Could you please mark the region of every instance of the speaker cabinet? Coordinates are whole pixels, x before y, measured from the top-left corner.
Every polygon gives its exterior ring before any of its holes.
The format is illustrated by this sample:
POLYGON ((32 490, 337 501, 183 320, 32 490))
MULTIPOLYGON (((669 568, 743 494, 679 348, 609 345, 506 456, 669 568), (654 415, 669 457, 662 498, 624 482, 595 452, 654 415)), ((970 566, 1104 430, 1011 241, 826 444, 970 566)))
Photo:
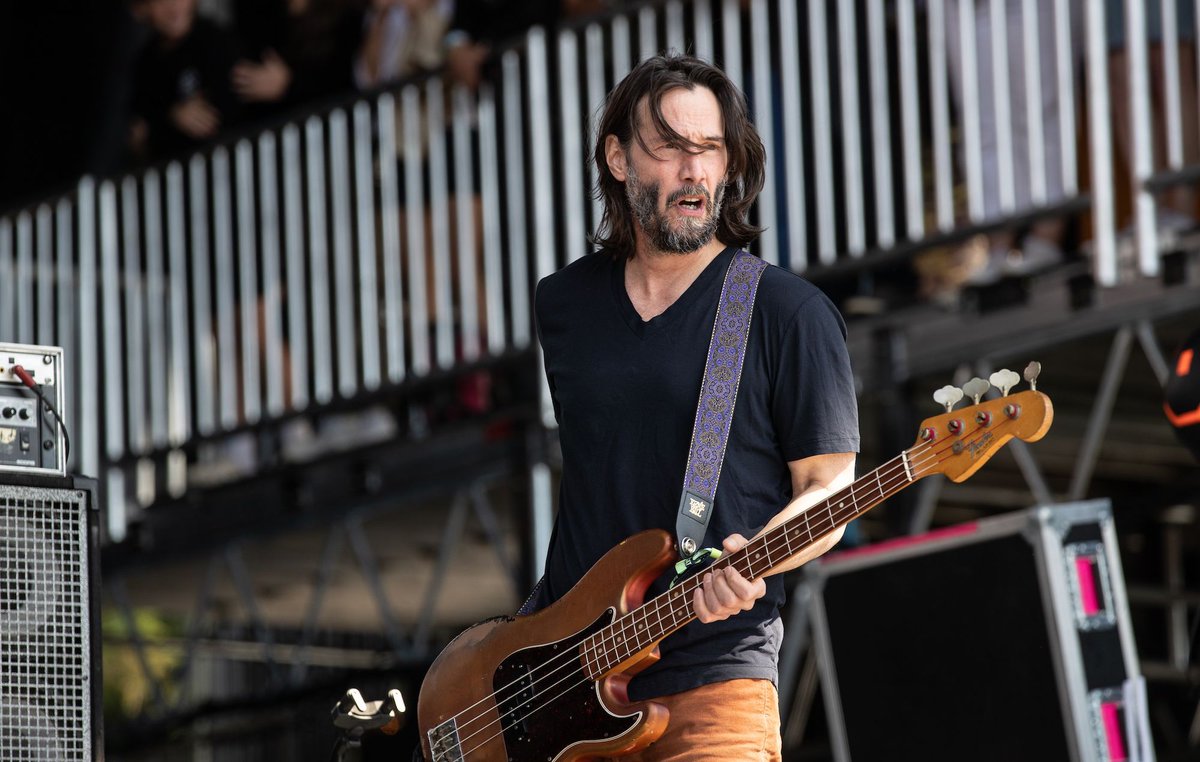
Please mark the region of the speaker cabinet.
POLYGON ((1153 760, 1145 708, 1145 691, 1136 657, 1111 510, 1106 500, 1028 510, 826 557, 806 567, 815 645, 836 761, 866 762, 900 760, 996 762, 1106 762, 1153 760))
POLYGON ((67 762, 103 759, 103 740, 100 705, 97 518, 95 481, 83 478, 0 474, 0 761, 67 762))

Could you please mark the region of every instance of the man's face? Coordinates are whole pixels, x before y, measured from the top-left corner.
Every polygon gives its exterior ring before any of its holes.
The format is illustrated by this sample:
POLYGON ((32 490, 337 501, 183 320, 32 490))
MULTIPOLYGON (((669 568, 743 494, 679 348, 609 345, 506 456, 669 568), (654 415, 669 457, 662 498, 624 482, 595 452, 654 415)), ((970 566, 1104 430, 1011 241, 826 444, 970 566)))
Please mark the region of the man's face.
POLYGON ((696 251, 712 241, 718 225, 727 167, 727 157, 720 106, 710 89, 698 86, 692 90, 678 88, 664 93, 661 110, 666 123, 682 136, 699 145, 699 149, 675 144, 655 131, 645 98, 639 103, 638 126, 649 153, 634 138, 627 153, 612 136, 609 145, 616 144, 619 154, 609 151, 609 166, 615 177, 625 183, 627 197, 636 220, 652 246, 660 252, 683 254, 696 251))

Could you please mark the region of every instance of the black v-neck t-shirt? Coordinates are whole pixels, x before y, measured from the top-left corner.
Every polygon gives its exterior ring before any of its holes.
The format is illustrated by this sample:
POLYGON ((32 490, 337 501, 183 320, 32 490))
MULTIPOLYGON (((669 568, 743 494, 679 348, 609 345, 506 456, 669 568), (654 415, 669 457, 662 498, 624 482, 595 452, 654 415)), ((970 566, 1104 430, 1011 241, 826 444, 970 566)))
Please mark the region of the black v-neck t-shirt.
MULTIPOLYGON (((536 317, 564 460, 558 510, 547 558, 544 583, 532 603, 539 609, 562 597, 606 551, 634 533, 653 527, 673 533, 703 373, 724 275, 735 251, 731 247, 720 254, 667 310, 646 322, 637 314, 624 286, 624 262, 598 251, 541 280, 535 296, 536 317)), ((856 399, 841 317, 830 301, 813 285, 788 270, 772 266, 764 271, 758 291, 725 459, 704 546, 716 547, 735 531, 751 539, 792 497, 788 462, 819 454, 857 451, 859 442, 856 399)), ((766 579, 767 593, 752 610, 712 624, 691 623, 662 642, 662 660, 635 677, 628 687, 632 700, 662 696, 730 678, 777 679, 777 654, 783 632, 778 610, 786 597, 780 574, 766 579)), ((647 599, 665 590, 670 574, 649 589, 647 599)))

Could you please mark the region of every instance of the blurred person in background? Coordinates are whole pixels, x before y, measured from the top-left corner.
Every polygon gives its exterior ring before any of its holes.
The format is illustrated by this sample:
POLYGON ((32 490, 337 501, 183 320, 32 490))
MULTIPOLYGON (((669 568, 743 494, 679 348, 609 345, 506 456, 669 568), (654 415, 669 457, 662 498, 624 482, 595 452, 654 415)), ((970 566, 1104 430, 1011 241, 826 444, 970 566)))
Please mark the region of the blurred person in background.
POLYGON ((230 83, 235 48, 231 36, 211 22, 196 15, 195 0, 134 0, 134 13, 151 28, 151 35, 135 65, 131 136, 131 145, 136 155, 153 160, 168 157, 201 146, 238 121, 239 111, 230 83))
POLYGON ((485 63, 496 45, 517 37, 534 26, 552 27, 556 24, 562 11, 559 0, 457 0, 450 30, 445 37, 447 75, 451 81, 463 84, 472 89, 477 88, 483 76, 485 63))
POLYGON ((353 67, 354 82, 360 89, 368 90, 390 82, 397 81, 423 71, 431 71, 440 67, 444 61, 443 40, 454 9, 454 0, 371 0, 365 16, 361 44, 356 54, 353 67))
POLYGON ((362 13, 346 0, 237 0, 234 6, 235 23, 243 55, 231 71, 231 87, 238 100, 245 104, 249 115, 255 117, 272 115, 311 101, 352 91, 354 84, 352 73, 355 52, 360 42, 362 13))

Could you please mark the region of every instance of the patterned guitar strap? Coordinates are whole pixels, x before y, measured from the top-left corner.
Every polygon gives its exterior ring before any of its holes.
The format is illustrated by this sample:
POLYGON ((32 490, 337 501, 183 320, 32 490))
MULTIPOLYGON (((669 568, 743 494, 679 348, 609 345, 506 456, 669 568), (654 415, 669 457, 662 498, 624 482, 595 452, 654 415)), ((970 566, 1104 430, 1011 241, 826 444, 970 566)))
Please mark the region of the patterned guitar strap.
POLYGON ((713 327, 676 522, 677 546, 682 559, 676 566, 676 575, 683 575, 691 567, 719 557, 720 550, 713 548, 701 549, 714 507, 714 500, 727 445, 746 349, 758 284, 767 264, 760 259, 744 251, 737 251, 727 269, 713 327))

